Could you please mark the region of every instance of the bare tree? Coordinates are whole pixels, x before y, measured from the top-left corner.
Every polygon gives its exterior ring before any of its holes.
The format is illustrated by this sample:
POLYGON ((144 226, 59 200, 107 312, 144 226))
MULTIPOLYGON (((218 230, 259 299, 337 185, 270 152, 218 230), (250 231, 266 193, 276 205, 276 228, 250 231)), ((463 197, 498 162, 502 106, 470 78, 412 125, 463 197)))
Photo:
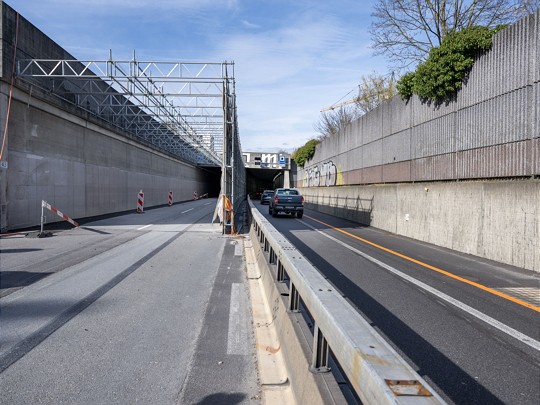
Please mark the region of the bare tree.
POLYGON ((540 8, 540 0, 525 0, 527 1, 518 2, 518 3, 515 10, 518 16, 519 17, 523 17, 533 13, 540 8))
POLYGON ((390 61, 393 68, 402 69, 418 63, 425 60, 432 48, 440 45, 444 37, 450 33, 467 27, 480 25, 492 28, 501 24, 510 24, 538 8, 539 0, 388 0, 378 0, 376 4, 372 15, 374 19, 370 31, 376 54, 385 55, 390 61))
POLYGON ((358 86, 358 95, 352 99, 332 105, 321 110, 321 117, 314 127, 320 135, 317 139, 321 141, 336 134, 345 127, 352 121, 356 119, 377 107, 385 101, 389 100, 397 94, 397 84, 393 76, 386 76, 373 72, 370 75, 361 77, 360 83, 358 86))
POLYGON ((315 130, 321 135, 317 139, 321 141, 339 133, 343 129, 351 122, 358 118, 361 115, 356 107, 352 106, 347 107, 343 106, 328 111, 322 112, 319 121, 314 126, 315 130))
POLYGON ((356 100, 356 105, 362 115, 372 110, 377 107, 385 101, 392 99, 397 93, 397 84, 393 77, 394 76, 386 76, 373 72, 367 76, 362 76, 361 81, 359 85, 358 96, 356 100))

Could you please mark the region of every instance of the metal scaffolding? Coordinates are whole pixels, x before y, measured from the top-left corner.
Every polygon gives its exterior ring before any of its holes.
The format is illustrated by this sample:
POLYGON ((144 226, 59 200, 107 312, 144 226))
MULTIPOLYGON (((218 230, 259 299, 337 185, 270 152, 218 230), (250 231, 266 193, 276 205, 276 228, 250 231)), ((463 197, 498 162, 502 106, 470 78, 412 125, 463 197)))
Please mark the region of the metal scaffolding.
POLYGON ((112 60, 112 52, 108 60, 87 61, 73 60, 31 59, 17 60, 17 77, 40 87, 70 102, 121 129, 162 149, 194 164, 220 166, 223 155, 226 111, 237 108, 229 102, 235 102, 235 97, 226 97, 234 80, 234 62, 170 62, 138 61, 134 55, 131 61, 112 60))
POLYGON ((225 99, 224 104, 228 106, 225 110, 225 120, 224 143, 222 166, 222 194, 231 202, 232 216, 227 219, 226 207, 224 203, 224 233, 240 233, 244 231, 247 223, 246 176, 246 171, 242 157, 242 153, 240 139, 238 135, 238 121, 236 104, 235 83, 234 79, 225 83, 224 90, 225 99))
POLYGON ((108 60, 94 61, 40 59, 17 59, 17 78, 41 89, 78 107, 121 130, 160 149, 196 165, 222 167, 221 194, 218 204, 224 233, 242 232, 246 219, 246 182, 238 126, 233 62, 172 62, 136 61, 135 53, 130 61, 112 60, 112 52, 108 60))

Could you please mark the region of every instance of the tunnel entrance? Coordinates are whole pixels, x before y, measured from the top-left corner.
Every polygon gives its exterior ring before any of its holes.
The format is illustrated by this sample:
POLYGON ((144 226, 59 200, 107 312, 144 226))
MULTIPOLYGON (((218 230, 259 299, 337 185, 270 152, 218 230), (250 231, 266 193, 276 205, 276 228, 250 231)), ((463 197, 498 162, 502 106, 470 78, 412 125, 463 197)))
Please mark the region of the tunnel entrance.
POLYGON ((279 187, 283 187, 283 170, 261 169, 246 169, 246 188, 247 194, 254 198, 257 193, 261 193, 265 190, 278 188, 279 187))
POLYGON ((247 194, 256 199, 264 190, 273 189, 280 187, 290 187, 290 174, 291 162, 290 155, 285 152, 271 152, 267 153, 263 152, 245 152, 242 154, 246 171, 246 190, 247 194))
POLYGON ((222 168, 218 166, 209 166, 199 165, 198 167, 203 171, 205 178, 205 184, 207 185, 207 189, 203 192, 201 189, 201 194, 207 193, 209 198, 218 198, 219 196, 221 185, 221 176, 222 168))

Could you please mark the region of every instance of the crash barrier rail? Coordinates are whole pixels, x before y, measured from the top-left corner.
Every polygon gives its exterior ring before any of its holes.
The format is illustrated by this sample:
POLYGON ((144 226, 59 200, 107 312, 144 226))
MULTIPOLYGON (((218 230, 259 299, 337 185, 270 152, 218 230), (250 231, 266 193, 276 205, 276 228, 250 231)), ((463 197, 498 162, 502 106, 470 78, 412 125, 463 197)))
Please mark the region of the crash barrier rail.
MULTIPOLYGON (((276 283, 288 283, 289 289, 288 312, 300 312, 303 304, 314 322, 312 354, 310 370, 315 373, 330 371, 330 352, 340 366, 360 400, 366 404, 441 404, 445 402, 397 353, 314 267, 303 256, 249 201, 251 216, 251 225, 270 266, 274 266, 277 270, 273 276, 276 283)), ((286 345, 287 341, 280 344, 286 345)))

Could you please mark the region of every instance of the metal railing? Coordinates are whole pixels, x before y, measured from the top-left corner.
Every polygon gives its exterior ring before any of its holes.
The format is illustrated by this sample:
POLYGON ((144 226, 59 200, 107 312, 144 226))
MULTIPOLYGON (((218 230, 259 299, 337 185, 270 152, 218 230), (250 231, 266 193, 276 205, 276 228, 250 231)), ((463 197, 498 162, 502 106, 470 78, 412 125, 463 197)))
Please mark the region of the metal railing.
POLYGON ((313 335, 313 348, 310 368, 311 372, 325 372, 330 370, 330 352, 340 366, 360 400, 366 404, 400 403, 413 404, 440 404, 445 402, 398 354, 342 296, 280 232, 275 229, 249 200, 251 219, 251 226, 270 266, 275 266, 277 271, 273 274, 276 284, 289 279, 288 310, 292 312, 302 311, 302 305, 306 308, 314 322, 313 335))

